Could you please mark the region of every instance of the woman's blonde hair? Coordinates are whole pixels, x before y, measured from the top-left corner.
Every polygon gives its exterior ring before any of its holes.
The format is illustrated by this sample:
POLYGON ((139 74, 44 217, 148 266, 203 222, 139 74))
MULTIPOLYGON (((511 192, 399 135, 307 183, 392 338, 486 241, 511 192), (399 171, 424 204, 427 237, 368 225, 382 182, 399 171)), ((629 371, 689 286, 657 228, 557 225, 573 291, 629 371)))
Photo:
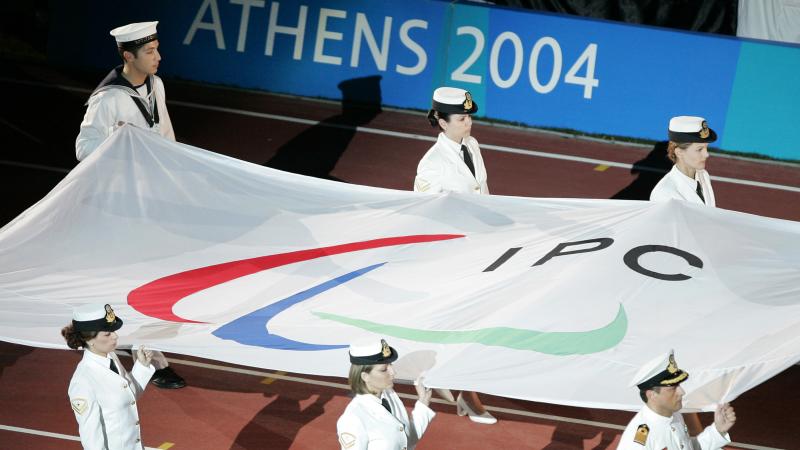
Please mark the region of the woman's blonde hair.
POLYGON ((367 394, 371 393, 368 389, 365 382, 361 376, 362 373, 370 373, 374 366, 375 365, 366 365, 352 364, 349 373, 348 379, 351 390, 354 394, 367 394))
POLYGON ((692 143, 677 143, 669 140, 667 151, 667 156, 673 163, 677 162, 676 149, 680 149, 685 150, 689 148, 692 143))

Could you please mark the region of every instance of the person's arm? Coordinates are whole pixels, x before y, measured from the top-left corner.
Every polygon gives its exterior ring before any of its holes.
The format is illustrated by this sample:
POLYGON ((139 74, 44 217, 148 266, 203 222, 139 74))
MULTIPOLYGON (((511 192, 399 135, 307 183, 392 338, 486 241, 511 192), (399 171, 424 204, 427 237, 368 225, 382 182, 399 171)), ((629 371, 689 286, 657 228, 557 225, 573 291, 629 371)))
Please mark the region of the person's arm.
POLYGON ((736 417, 733 407, 726 403, 718 407, 715 412, 715 421, 713 425, 710 425, 701 433, 697 437, 692 439, 694 447, 704 450, 716 450, 721 448, 730 443, 730 437, 728 433, 736 421, 736 417))
POLYGON ((684 200, 680 194, 671 184, 667 185, 658 184, 651 192, 650 197, 650 201, 660 202, 664 202, 668 201, 672 199, 680 200, 684 200))
POLYGON ((174 130, 171 121, 166 103, 166 96, 163 81, 158 77, 156 77, 156 84, 160 93, 159 106, 159 118, 160 134, 165 137, 173 141, 176 141, 174 130))
POLYGON ((419 164, 414 183, 414 192, 442 193, 443 187, 441 182, 443 175, 443 169, 439 164, 435 164, 428 160, 423 159, 419 164))
POLYGON ((415 387, 418 395, 418 399, 415 403, 411 416, 408 440, 409 446, 415 446, 421 438, 435 415, 435 413, 429 406, 432 395, 432 390, 425 387, 421 378, 415 381, 415 387))
POLYGON ((351 414, 346 410, 344 414, 337 420, 337 434, 341 450, 367 450, 369 441, 368 436, 360 420, 355 415, 351 414))
POLYGON ((142 394, 156 369, 151 362, 152 358, 152 351, 140 347, 135 351, 133 353, 134 361, 134 365, 130 373, 135 382, 134 387, 135 387, 134 391, 137 398, 142 394))
POLYGON ((424 171, 417 172, 417 176, 414 179, 414 192, 431 192, 435 194, 442 192, 442 184, 439 180, 441 179, 441 174, 434 170, 426 170, 424 171))
POLYGON ((649 427, 646 433, 640 432, 640 427, 648 425, 641 422, 639 416, 636 416, 627 426, 620 439, 617 450, 663 450, 664 446, 656 447, 656 439, 650 435, 649 427))
POLYGON ((102 411, 96 400, 94 391, 88 382, 82 379, 73 379, 70 385, 68 393, 72 408, 79 426, 79 436, 84 450, 105 449, 106 441, 102 425, 102 411))
MULTIPOLYGON (((483 171, 486 175, 486 178, 480 183, 481 191, 485 195, 491 195, 488 186, 488 172, 486 168, 485 163, 483 160, 482 155, 478 141, 474 137, 470 136, 469 138, 471 141, 470 146, 473 150, 474 158, 475 162, 478 162, 483 171)), ((477 171, 477 164, 476 169, 477 171)))
POLYGON ((94 152, 101 143, 113 132, 115 124, 110 104, 113 100, 110 98, 111 93, 107 91, 92 96, 89 100, 88 106, 83 120, 80 126, 79 134, 76 139, 76 156, 79 162, 94 152))

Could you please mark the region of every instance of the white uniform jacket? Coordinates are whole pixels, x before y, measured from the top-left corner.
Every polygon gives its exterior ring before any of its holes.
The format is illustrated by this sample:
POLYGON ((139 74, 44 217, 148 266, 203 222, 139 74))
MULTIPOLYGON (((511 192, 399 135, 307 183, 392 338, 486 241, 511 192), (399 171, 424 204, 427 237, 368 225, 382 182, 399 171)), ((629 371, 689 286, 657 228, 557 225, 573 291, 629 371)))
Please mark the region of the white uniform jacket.
POLYGON ((669 417, 665 417, 658 414, 645 405, 634 417, 629 423, 622 435, 618 450, 661 450, 665 449, 672 450, 711 450, 720 449, 731 442, 729 435, 722 436, 713 425, 706 427, 704 431, 694 438, 690 438, 687 427, 680 413, 676 413, 669 417), (639 431, 642 426, 647 426, 647 432, 639 431))
POLYGON ((440 132, 437 141, 428 151, 419 162, 413 190, 420 192, 451 192, 485 194, 489 194, 487 182, 487 174, 477 140, 470 136, 465 138, 463 142, 470 150, 475 170, 474 177, 464 161, 461 150, 461 144, 453 141, 440 132))
MULTIPOLYGON (((119 122, 131 123, 141 128, 156 132, 169 139, 175 141, 174 132, 166 105, 164 85, 161 79, 157 76, 153 76, 153 88, 150 95, 154 96, 159 116, 159 122, 151 128, 140 110, 134 102, 130 95, 137 92, 118 86, 109 86, 98 90, 88 99, 88 105, 76 142, 76 157, 80 161, 87 157, 108 137, 117 129, 119 122)), ((148 98, 140 96, 146 104, 150 103, 148 98)))
POLYGON ((666 201, 671 199, 675 199, 687 201, 698 204, 704 204, 708 206, 715 207, 715 197, 708 172, 704 170, 697 170, 694 180, 687 176, 680 171, 677 166, 673 166, 671 170, 656 184, 650 195, 650 201, 666 201), (701 199, 696 192, 696 187, 698 180, 702 188, 705 203, 701 199))
POLYGON ((410 423, 405 407, 397 394, 391 388, 383 391, 381 398, 385 398, 390 402, 392 413, 385 409, 378 397, 368 394, 356 395, 347 406, 344 412, 337 422, 337 432, 342 450, 410 450, 414 448, 435 415, 434 411, 420 402, 416 402, 412 414, 412 419, 410 423))
POLYGON ((131 372, 125 370, 115 353, 110 353, 108 359, 86 350, 74 373, 69 386, 68 395, 79 426, 80 439, 84 449, 90 450, 99 449, 115 450, 132 449, 144 449, 141 437, 136 399, 141 395, 155 370, 154 366, 147 367, 136 361, 131 372), (113 360, 120 373, 115 373, 110 369, 109 359, 113 360))

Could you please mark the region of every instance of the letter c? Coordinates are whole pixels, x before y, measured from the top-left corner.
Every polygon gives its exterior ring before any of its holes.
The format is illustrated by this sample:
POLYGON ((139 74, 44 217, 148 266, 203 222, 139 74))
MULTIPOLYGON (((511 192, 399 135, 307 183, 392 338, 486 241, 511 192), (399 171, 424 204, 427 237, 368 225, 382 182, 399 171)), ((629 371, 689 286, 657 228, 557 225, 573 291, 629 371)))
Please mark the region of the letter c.
POLYGON ((664 274, 647 269, 641 266, 638 261, 641 256, 647 253, 659 251, 672 254, 684 258, 692 267, 703 268, 703 261, 698 257, 685 251, 672 247, 660 245, 644 245, 633 248, 626 253, 623 258, 624 263, 631 269, 643 275, 662 280, 669 281, 685 281, 693 277, 680 273, 674 274, 664 274))

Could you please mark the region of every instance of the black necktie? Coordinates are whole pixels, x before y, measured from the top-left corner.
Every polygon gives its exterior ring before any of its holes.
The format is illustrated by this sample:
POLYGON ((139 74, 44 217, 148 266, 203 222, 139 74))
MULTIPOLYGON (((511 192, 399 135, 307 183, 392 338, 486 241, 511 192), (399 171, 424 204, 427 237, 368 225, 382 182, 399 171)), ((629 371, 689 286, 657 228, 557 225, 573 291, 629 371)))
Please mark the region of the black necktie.
POLYGON ((463 157, 465 163, 469 169, 473 176, 475 176, 475 170, 471 155, 469 150, 466 145, 462 144, 461 149, 463 157))
POLYGON ((381 402, 383 406, 388 412, 392 413, 392 411, 389 403, 387 398, 383 398, 382 397, 381 402))
POLYGON ((701 185, 699 181, 697 181, 696 190, 697 195, 700 197, 703 202, 704 204, 705 202, 705 201, 701 185))
POLYGON ((109 360, 110 362, 110 370, 111 370, 116 373, 119 374, 119 372, 113 360, 109 360))

